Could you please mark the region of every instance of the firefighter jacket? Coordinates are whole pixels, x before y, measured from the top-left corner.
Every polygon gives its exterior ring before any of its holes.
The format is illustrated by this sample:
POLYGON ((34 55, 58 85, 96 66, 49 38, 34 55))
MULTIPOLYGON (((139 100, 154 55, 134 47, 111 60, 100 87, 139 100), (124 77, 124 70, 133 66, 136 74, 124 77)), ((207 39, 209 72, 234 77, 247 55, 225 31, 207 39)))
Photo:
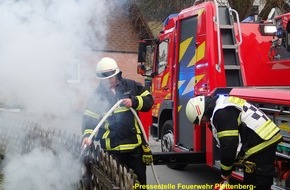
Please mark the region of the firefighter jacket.
MULTIPOLYGON (((94 92, 92 97, 89 100, 86 110, 84 111, 82 127, 84 132, 83 137, 88 137, 106 113, 113 106, 120 100, 126 98, 132 98, 132 108, 137 111, 149 111, 153 104, 153 99, 151 94, 139 83, 129 79, 125 79, 118 77, 120 78, 114 92, 105 85, 102 82, 94 92)), ((125 152, 130 151, 142 144, 143 137, 141 129, 136 119, 130 109, 121 105, 117 107, 100 128, 96 136, 96 140, 100 140, 101 147, 107 151, 121 151, 125 152)))
POLYGON ((211 124, 213 135, 217 141, 221 151, 221 169, 223 175, 228 175, 231 173, 234 162, 237 156, 248 158, 252 155, 272 145, 276 145, 282 138, 279 132, 279 128, 260 110, 245 100, 240 98, 229 96, 219 96, 216 100, 211 117, 211 124))

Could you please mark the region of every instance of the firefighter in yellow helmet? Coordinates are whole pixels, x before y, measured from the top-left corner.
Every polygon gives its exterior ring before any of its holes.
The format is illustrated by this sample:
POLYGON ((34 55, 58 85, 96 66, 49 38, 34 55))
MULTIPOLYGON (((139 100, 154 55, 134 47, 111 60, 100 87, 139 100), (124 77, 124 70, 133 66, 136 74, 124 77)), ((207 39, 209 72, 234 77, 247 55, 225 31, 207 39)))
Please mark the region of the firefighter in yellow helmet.
POLYGON ((221 153, 220 161, 221 165, 221 177, 225 180, 230 180, 232 170, 236 166, 244 169, 244 184, 254 185, 256 190, 270 190, 273 182, 273 178, 275 170, 274 165, 275 154, 277 145, 282 139, 278 127, 259 109, 245 100, 237 97, 229 96, 198 96, 189 100, 186 107, 186 115, 191 122, 203 126, 211 126, 212 133, 216 140, 221 153))
MULTIPOLYGON (((145 155, 143 147, 147 146, 142 134, 141 128, 133 114, 129 108, 130 107, 137 111, 149 111, 153 104, 153 99, 151 94, 139 83, 133 80, 122 78, 121 74, 122 74, 115 60, 108 57, 104 57, 97 63, 96 70, 96 77, 100 79, 100 83, 89 100, 86 108, 84 112, 82 125, 83 131, 83 137, 82 144, 90 145, 93 142, 89 142, 89 136, 102 118, 110 108, 116 104, 119 100, 123 99, 121 106, 117 107, 100 128, 96 136, 96 140, 100 141, 101 147, 115 158, 122 164, 134 170, 138 177, 138 181, 142 184, 146 184, 146 165, 150 164, 153 161, 151 151, 145 155)), ((148 146, 146 150, 148 151, 148 146)))

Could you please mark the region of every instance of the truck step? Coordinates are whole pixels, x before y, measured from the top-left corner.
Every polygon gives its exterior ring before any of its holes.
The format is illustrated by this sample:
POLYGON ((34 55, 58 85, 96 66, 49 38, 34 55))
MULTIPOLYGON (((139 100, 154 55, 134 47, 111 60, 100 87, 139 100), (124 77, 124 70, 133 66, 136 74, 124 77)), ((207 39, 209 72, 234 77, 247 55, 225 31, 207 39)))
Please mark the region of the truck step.
POLYGON ((240 66, 236 65, 225 65, 225 70, 239 70, 240 68, 240 66))
POLYGON ((224 49, 237 49, 237 46, 235 45, 229 45, 223 44, 222 47, 224 49))
POLYGON ((234 28, 233 25, 220 25, 220 29, 233 29, 234 28))

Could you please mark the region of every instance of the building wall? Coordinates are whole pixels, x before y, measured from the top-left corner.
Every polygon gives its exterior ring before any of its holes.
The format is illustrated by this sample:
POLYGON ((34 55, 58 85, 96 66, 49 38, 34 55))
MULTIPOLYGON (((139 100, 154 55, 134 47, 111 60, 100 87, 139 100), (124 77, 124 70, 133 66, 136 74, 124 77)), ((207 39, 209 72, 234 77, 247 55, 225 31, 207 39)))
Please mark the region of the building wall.
POLYGON ((134 27, 132 22, 129 17, 129 13, 128 13, 126 8, 119 7, 114 10, 114 14, 111 14, 108 18, 107 17, 109 26, 108 24, 107 42, 107 46, 104 51, 128 52, 130 52, 137 53, 138 47, 139 35, 139 31, 137 31, 134 27))
POLYGON ((138 81, 144 85, 144 77, 137 74, 137 64, 138 50, 139 32, 134 28, 133 24, 130 19, 126 8, 115 9, 112 13, 108 19, 108 30, 106 39, 107 43, 104 49, 99 49, 93 52, 92 53, 85 62, 87 63, 81 66, 81 72, 80 82, 76 84, 72 84, 69 86, 73 87, 80 98, 77 106, 76 107, 76 111, 83 110, 86 103, 87 99, 90 94, 90 90, 95 88, 98 84, 98 80, 95 76, 95 69, 98 61, 103 57, 110 57, 116 60, 120 69, 122 73, 123 78, 129 78, 138 81))
POLYGON ((140 40, 139 35, 139 31, 137 31, 133 25, 132 21, 130 20, 128 11, 126 7, 120 7, 114 9, 114 14, 111 14, 108 20, 109 28, 108 26, 107 41, 107 46, 101 56, 107 56, 112 58, 116 60, 122 72, 124 77, 127 77, 138 81, 143 83, 142 77, 136 74, 137 63, 138 45, 138 41, 140 40))
POLYGON ((143 77, 139 76, 136 72, 137 66, 138 44, 139 39, 139 32, 135 28, 131 20, 130 20, 128 11, 126 7, 120 7, 114 9, 110 15, 107 22, 108 26, 107 39, 107 43, 105 48, 101 50, 96 51, 93 56, 92 62, 89 64, 93 64, 93 67, 95 67, 98 60, 99 60, 103 57, 107 56, 112 58, 116 60, 122 72, 124 77, 127 77, 138 81, 143 83, 143 77))

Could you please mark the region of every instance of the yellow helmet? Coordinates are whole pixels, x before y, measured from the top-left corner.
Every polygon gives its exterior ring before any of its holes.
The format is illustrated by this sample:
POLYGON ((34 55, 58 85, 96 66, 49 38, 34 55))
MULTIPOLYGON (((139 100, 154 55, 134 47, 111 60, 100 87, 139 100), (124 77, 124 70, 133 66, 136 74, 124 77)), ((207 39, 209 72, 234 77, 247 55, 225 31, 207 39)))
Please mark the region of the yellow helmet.
POLYGON ((103 57, 98 63, 96 67, 96 78, 101 79, 107 79, 112 77, 116 75, 120 72, 119 68, 115 60, 111 58, 107 57, 103 57))
POLYGON ((187 118, 192 122, 190 123, 200 124, 201 120, 205 110, 205 96, 196 96, 198 97, 191 98, 188 102, 186 106, 186 114, 187 118))

